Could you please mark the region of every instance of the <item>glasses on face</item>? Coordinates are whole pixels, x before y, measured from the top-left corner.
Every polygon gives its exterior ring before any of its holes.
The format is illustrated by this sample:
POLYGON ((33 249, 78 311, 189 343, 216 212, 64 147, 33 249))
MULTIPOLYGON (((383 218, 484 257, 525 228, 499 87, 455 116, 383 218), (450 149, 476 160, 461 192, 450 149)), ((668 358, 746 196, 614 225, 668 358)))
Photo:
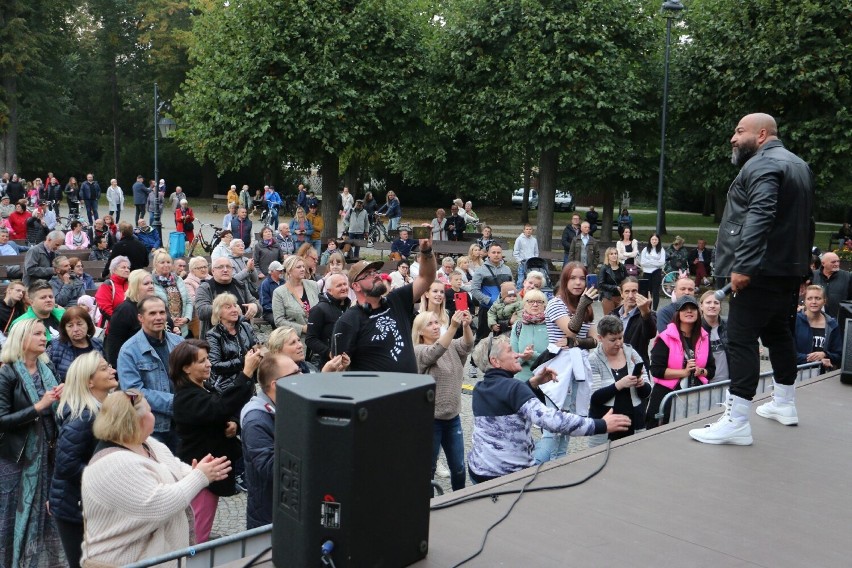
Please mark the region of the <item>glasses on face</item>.
POLYGON ((206 270, 208 269, 208 265, 198 265, 200 266, 196 266, 195 269, 201 269, 206 270))
MULTIPOLYGON (((107 371, 113 368, 111 364, 107 363, 101 365, 99 365, 97 370, 100 371, 107 371)), ((124 393, 128 395, 128 397, 131 396, 130 393, 124 393)), ((137 396, 134 393, 133 397, 137 396)))
POLYGON ((370 270, 366 272, 361 274, 355 281, 355 282, 359 282, 366 279, 371 278, 371 279, 375 277, 378 273, 374 270, 370 270))
POLYGON ((302 374, 301 370, 297 368, 295 371, 283 376, 279 378, 279 380, 285 378, 302 374))
POLYGON ((544 305, 545 303, 545 301, 541 300, 527 300, 526 303, 532 305, 544 305))
POLYGON ((215 266, 214 265, 213 270, 230 270, 233 268, 229 265, 221 265, 219 266, 215 266))

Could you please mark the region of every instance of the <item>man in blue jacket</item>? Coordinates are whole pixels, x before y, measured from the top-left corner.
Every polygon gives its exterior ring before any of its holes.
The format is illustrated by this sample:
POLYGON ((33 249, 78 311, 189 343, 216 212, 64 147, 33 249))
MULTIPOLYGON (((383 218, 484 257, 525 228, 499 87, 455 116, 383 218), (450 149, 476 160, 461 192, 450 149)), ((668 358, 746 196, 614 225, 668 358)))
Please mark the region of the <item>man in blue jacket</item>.
POLYGON ((121 390, 136 389, 143 393, 150 406, 155 418, 153 437, 167 445, 174 453, 177 449, 177 436, 172 427, 173 404, 174 392, 168 373, 169 354, 184 338, 166 331, 167 319, 166 303, 157 296, 150 296, 141 300, 138 305, 138 318, 142 328, 122 346, 119 353, 117 370, 120 381, 121 390))
POLYGON ((140 218, 144 218, 147 202, 149 192, 149 188, 144 183, 144 178, 141 174, 137 176, 137 181, 132 185, 133 201, 135 208, 135 214, 134 225, 140 218))
POLYGON ((84 205, 86 209, 89 225, 93 224, 94 219, 99 218, 97 206, 101 193, 101 189, 99 183, 95 181, 92 172, 86 175, 86 181, 81 184, 80 191, 80 198, 84 201, 84 205))

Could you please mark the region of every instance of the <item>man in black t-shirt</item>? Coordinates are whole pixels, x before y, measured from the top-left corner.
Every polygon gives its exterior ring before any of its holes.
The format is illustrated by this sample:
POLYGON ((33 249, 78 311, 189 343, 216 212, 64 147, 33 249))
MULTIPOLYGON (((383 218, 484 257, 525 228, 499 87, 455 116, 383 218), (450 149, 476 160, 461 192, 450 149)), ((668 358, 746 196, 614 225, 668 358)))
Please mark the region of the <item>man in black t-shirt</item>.
POLYGON ((356 296, 357 304, 345 312, 336 323, 331 341, 333 354, 347 353, 351 360, 349 371, 403 372, 418 373, 411 336, 414 314, 414 302, 424 294, 435 279, 437 267, 429 239, 420 239, 420 273, 412 284, 406 285, 387 293, 387 288, 378 271, 384 263, 363 261, 353 264, 349 271, 350 285, 356 296))

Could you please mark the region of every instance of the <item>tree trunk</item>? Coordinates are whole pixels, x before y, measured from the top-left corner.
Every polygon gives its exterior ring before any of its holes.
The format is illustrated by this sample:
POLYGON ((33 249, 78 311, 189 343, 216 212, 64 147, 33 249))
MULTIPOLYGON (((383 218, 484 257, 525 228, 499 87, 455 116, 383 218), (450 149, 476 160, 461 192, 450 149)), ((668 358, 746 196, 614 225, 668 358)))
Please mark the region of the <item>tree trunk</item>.
POLYGON ((524 188, 521 207, 521 213, 520 222, 524 224, 529 223, 529 199, 531 180, 531 162, 530 153, 527 149, 525 152, 523 168, 523 188, 524 188))
POLYGON ((18 121, 17 98, 17 77, 8 70, 3 78, 3 88, 5 92, 5 100, 8 110, 8 127, 2 136, 0 143, 2 147, 2 153, 0 153, 0 160, 1 164, 0 173, 4 172, 17 173, 18 168, 17 159, 17 139, 19 127, 18 121))
MULTIPOLYGON (((599 239, 600 241, 609 242, 614 240, 612 234, 613 218, 613 214, 616 184, 607 184, 603 191, 603 200, 599 239)), ((600 254, 603 254, 602 249, 600 254)))
POLYGON ((113 176, 116 180, 121 179, 119 168, 120 158, 120 127, 119 123, 120 105, 115 58, 111 58, 109 76, 111 92, 111 104, 113 133, 114 169, 113 176))
POLYGON ((359 181, 360 173, 360 159, 354 158, 349 164, 344 173, 343 182, 344 186, 349 188, 351 194, 360 198, 362 195, 359 181))
POLYGON ((555 148, 541 152, 539 163, 539 186, 538 190, 539 202, 538 208, 537 239, 540 251, 550 251, 552 246, 553 223, 559 154, 555 148))
POLYGON ((705 190, 703 206, 702 211, 702 216, 709 216, 713 214, 714 204, 714 191, 709 190, 705 190))
POLYGON ((201 167, 202 173, 202 184, 199 197, 208 198, 213 198, 217 191, 218 177, 214 163, 210 160, 205 160, 201 167))
POLYGON ((325 242, 332 238, 336 238, 338 233, 337 228, 338 215, 337 204, 339 177, 339 155, 326 153, 322 157, 321 167, 322 185, 322 215, 324 227, 322 233, 322 241, 325 242))
POLYGON ((721 188, 716 190, 713 192, 714 206, 714 223, 720 223, 723 215, 726 202, 727 190, 722 186, 721 188))

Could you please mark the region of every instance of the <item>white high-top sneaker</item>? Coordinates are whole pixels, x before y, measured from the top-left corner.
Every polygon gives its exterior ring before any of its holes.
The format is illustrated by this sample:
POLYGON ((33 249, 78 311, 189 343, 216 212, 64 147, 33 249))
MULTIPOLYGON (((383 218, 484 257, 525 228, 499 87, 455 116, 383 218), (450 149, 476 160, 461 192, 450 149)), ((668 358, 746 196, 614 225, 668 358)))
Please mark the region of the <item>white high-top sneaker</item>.
POLYGON ((751 402, 726 392, 725 411, 721 417, 715 423, 707 425, 703 428, 689 430, 689 436, 700 442, 710 444, 752 445, 753 441, 749 420, 751 402))
POLYGON ((756 409, 756 413, 762 417, 775 420, 785 425, 798 425, 798 418, 795 403, 795 385, 782 385, 774 382, 773 397, 771 401, 761 405, 756 409))

